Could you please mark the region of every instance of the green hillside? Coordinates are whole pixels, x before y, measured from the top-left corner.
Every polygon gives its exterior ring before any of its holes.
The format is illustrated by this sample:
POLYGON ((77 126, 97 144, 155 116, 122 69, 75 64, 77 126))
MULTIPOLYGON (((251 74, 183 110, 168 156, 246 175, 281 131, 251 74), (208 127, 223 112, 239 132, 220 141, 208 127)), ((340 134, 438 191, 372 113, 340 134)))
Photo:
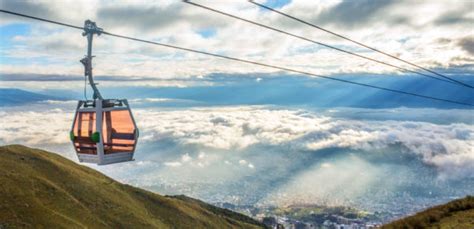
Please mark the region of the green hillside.
POLYGON ((409 217, 404 218, 383 226, 383 228, 389 229, 402 228, 410 229, 411 228, 450 228, 454 229, 469 228, 474 228, 474 196, 468 196, 462 199, 455 200, 445 204, 433 207, 409 217))
POLYGON ((92 169, 77 164, 56 154, 18 145, 0 146, 0 228, 263 228, 262 224, 246 216, 227 210, 215 207, 194 199, 181 196, 173 197, 163 196, 114 181, 110 178, 92 169))

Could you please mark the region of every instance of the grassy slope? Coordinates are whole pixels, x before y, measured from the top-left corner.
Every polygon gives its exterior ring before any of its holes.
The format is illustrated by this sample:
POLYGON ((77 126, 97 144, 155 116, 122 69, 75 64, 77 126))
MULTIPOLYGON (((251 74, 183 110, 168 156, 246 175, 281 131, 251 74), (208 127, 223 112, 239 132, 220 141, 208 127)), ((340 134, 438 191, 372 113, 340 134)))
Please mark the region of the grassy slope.
POLYGON ((257 228, 263 226, 250 218, 230 211, 214 207, 194 199, 182 197, 166 197, 117 182, 96 171, 68 160, 58 155, 37 149, 33 149, 18 145, 0 146, 0 228, 5 227, 64 228, 212 228, 257 228))
POLYGON ((474 228, 474 197, 469 196, 462 199, 455 200, 445 204, 433 207, 414 215, 393 222, 384 226, 383 228, 391 229, 392 228, 451 228, 455 229, 460 228, 474 228))

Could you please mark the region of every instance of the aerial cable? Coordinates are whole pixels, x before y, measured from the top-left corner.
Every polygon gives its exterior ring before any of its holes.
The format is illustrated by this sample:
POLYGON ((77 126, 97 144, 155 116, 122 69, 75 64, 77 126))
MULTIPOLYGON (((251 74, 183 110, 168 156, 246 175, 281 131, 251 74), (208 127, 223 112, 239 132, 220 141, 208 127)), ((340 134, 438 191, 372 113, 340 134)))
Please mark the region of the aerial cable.
MULTIPOLYGON (((420 94, 393 89, 377 86, 369 84, 352 81, 328 76, 320 75, 300 70, 298 70, 280 66, 267 64, 249 60, 212 53, 173 45, 146 40, 132 37, 116 34, 101 30, 102 34, 111 36, 154 45, 190 52, 231 60, 239 62, 251 64, 275 69, 317 77, 331 80, 355 85, 387 91, 400 94, 408 95, 421 98, 444 102, 461 105, 469 106, 474 107, 474 104, 447 99, 429 96, 420 94)), ((70 25, 40 18, 34 17, 28 15, 22 14, 0 9, 0 12, 10 14, 42 21, 56 24, 78 29, 82 30, 85 28, 70 25)))
POLYGON ((107 35, 146 43, 175 49, 202 54, 240 62, 257 65, 280 70, 296 73, 323 78, 346 83, 362 86, 403 94, 408 95, 429 99, 459 104, 461 105, 474 106, 474 104, 465 103, 451 100, 428 96, 423 95, 409 92, 372 85, 343 79, 327 76, 317 74, 299 70, 273 65, 258 62, 244 59, 227 56, 193 49, 155 42, 131 37, 115 34, 104 31, 103 34, 107 35))
POLYGON ((205 9, 210 11, 242 21, 277 32, 293 37, 313 43, 322 46, 335 50, 364 59, 395 68, 400 70, 404 72, 409 72, 430 78, 441 81, 453 84, 459 85, 473 89, 474 87, 458 81, 455 82, 448 80, 436 77, 416 71, 412 70, 402 67, 398 66, 382 61, 366 56, 330 45, 310 39, 299 35, 284 31, 280 29, 266 25, 234 15, 212 8, 197 3, 191 2, 188 0, 183 0, 183 2, 205 9))
POLYGON ((417 68, 421 69, 436 75, 457 83, 466 86, 472 87, 472 86, 454 79, 445 75, 426 68, 409 61, 400 58, 394 55, 362 43, 348 37, 329 30, 322 27, 306 21, 278 10, 270 7, 263 4, 258 3, 252 0, 248 0, 249 2, 254 4, 260 7, 271 11, 289 18, 317 29, 326 32, 335 36, 351 42, 363 47, 379 53, 410 65, 417 68))
POLYGON ((84 30, 84 27, 77 26, 60 22, 55 21, 42 18, 32 16, 15 12, 5 10, 1 9, 0 8, 0 12, 1 12, 5 13, 22 17, 24 17, 32 19, 41 21, 50 23, 59 25, 73 28, 77 29, 84 30))

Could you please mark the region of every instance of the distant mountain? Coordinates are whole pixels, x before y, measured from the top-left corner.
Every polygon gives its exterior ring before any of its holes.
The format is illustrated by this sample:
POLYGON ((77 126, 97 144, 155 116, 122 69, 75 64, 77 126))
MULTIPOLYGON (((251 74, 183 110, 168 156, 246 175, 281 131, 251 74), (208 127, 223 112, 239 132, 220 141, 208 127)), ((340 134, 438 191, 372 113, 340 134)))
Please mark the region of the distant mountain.
MULTIPOLYGON (((303 106, 320 108, 336 107, 387 108, 410 107, 414 108, 473 109, 469 106, 439 101, 403 94, 318 78, 280 73, 276 74, 211 74, 199 79, 173 79, 178 82, 161 79, 156 81, 168 85, 179 84, 174 86, 139 86, 143 84, 118 84, 112 87, 100 86, 101 94, 106 98, 146 99, 166 98, 169 100, 153 104, 152 106, 174 107, 234 105, 254 105, 303 106)), ((453 83, 449 83, 424 77, 411 76, 387 75, 347 74, 330 76, 341 80, 345 80, 412 93, 470 104, 474 104, 474 95, 473 90, 453 83)), ((5 102, 0 102, 0 106, 45 100, 50 95, 72 100, 83 99, 82 81, 69 81, 77 88, 71 89, 51 88, 43 90, 40 94, 14 89, 0 89, 0 98, 5 98, 5 102)), ((29 81, 31 76, 14 76, 0 75, 0 80, 29 81)), ((455 76, 455 79, 474 86, 474 76, 455 76)), ((52 82, 60 82, 61 76, 42 76, 52 82)), ((127 79, 131 81, 150 80, 151 79, 129 79, 129 77, 122 77, 116 81, 121 82, 127 79)), ((106 77, 101 79, 113 82, 114 77, 106 77)), ((76 80, 80 78, 71 77, 67 80, 76 80)), ((138 106, 151 106, 142 104, 138 106)))
MULTIPOLYGON (((197 106, 208 105, 267 105, 290 106, 327 107, 389 108, 401 107, 426 108, 448 108, 473 109, 468 106, 432 100, 409 95, 396 93, 323 79, 281 74, 273 76, 269 75, 211 75, 206 79, 211 85, 180 87, 182 86, 158 88, 145 86, 131 88, 125 87, 104 88, 103 93, 109 97, 146 98, 165 98, 194 101, 197 106)), ((397 90, 466 103, 474 104, 474 93, 471 89, 457 85, 434 80, 425 77, 405 76, 386 76, 342 75, 335 78, 397 90)), ((474 77, 457 77, 458 80, 474 85, 474 77)))
POLYGON ((0 228, 146 228, 264 228, 263 224, 248 217, 228 210, 222 209, 188 197, 180 196, 163 196, 124 184, 118 182, 92 169, 75 163, 56 154, 19 145, 0 146, 0 228))
POLYGON ((0 106, 9 106, 22 105, 27 103, 31 103, 40 101, 49 100, 61 100, 63 99, 57 97, 31 92, 19 89, 9 88, 0 88, 0 106))
POLYGON ((474 196, 468 196, 464 198, 452 201, 448 203, 430 208, 414 215, 395 221, 382 227, 387 229, 410 228, 474 228, 474 196))

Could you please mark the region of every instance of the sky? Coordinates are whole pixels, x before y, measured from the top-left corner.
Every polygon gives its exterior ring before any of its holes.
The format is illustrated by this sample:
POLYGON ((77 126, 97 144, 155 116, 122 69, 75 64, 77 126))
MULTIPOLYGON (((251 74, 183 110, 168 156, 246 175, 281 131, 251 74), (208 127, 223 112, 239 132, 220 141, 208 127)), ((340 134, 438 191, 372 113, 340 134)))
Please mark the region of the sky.
MULTIPOLYGON (((253 25, 217 14, 179 1, 15 1, 2 0, 0 8, 81 26, 85 19, 91 19, 107 31, 175 45, 289 67, 320 74, 328 75, 345 73, 354 74, 362 73, 400 75, 400 70, 370 62, 253 25)), ((472 1, 393 1, 389 0, 373 1, 276 1, 262 2, 295 16, 342 34, 423 66, 451 75, 473 74, 474 39, 472 29, 474 14, 472 1)), ((212 73, 246 74, 260 72, 275 72, 275 70, 160 47, 104 36, 94 39, 95 74, 125 78, 143 78, 176 79, 205 77, 212 73)), ((2 36, 1 49, 2 55, 0 73, 60 75, 66 78, 83 74, 82 66, 76 62, 85 54, 86 39, 76 30, 2 14, 0 25, 2 36)), ((350 50, 404 67, 408 66, 381 55, 363 49, 348 42, 260 8, 246 1, 195 1, 205 5, 312 39, 350 50)))
MULTIPOLYGON (((184 194, 213 203, 226 202, 237 204, 265 205, 318 204, 353 206, 367 211, 387 211, 396 216, 405 215, 429 206, 474 193, 474 117, 472 108, 407 96, 295 74, 119 39, 104 35, 94 38, 94 72, 102 94, 108 98, 128 98, 141 133, 134 161, 106 166, 86 165, 122 182, 165 194, 184 194)), ((471 89, 401 72, 389 67, 373 63, 210 12, 179 1, 14 1, 0 0, 0 8, 81 26, 86 18, 96 21, 98 26, 110 32, 312 72, 395 89, 472 103, 474 96, 471 89)), ((81 31, 0 14, 0 123, 0 144, 20 144, 53 151, 77 162, 77 158, 68 137, 77 100, 84 98, 83 66, 79 62, 86 52, 86 39, 81 35, 81 31)), ((474 13, 472 1, 336 1, 270 0, 260 2, 462 81, 474 85, 474 35, 472 31, 474 13)), ((408 66, 267 11, 245 1, 200 1, 196 2, 310 38, 404 67, 408 66)), ((90 88, 85 94, 91 98, 90 88)))

